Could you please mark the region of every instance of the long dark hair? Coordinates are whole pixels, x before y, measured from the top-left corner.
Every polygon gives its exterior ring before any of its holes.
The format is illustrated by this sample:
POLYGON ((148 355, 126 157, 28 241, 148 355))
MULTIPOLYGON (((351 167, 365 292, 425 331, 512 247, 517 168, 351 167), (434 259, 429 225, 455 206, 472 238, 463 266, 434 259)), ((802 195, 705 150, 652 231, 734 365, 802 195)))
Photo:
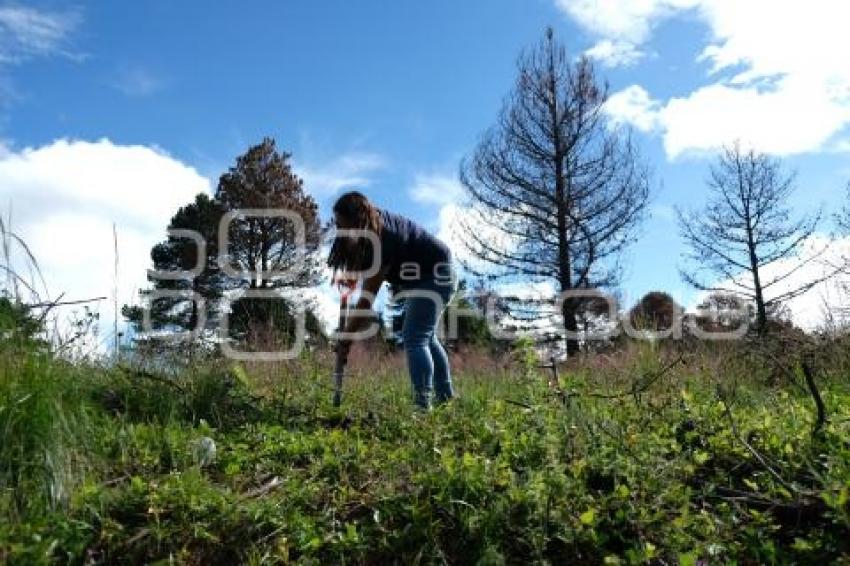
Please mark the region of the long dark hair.
MULTIPOLYGON (((328 266, 332 268, 335 276, 337 271, 365 271, 372 265, 374 252, 373 243, 366 237, 353 238, 336 236, 333 241, 327 261, 328 266)), ((378 209, 368 201, 365 195, 356 191, 344 193, 334 204, 333 211, 336 216, 344 221, 346 228, 368 230, 373 232, 380 237, 382 226, 381 217, 378 209)))

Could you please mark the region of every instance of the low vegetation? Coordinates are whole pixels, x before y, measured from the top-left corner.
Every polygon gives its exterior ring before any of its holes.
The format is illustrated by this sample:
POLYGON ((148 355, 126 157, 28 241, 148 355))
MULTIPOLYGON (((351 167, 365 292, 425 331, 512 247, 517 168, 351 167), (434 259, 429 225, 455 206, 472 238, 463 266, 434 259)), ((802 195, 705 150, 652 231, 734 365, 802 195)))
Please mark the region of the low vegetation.
POLYGON ((188 564, 383 563, 463 563, 570 562, 606 564, 831 561, 850 556, 850 398, 846 344, 834 343, 815 369, 828 420, 813 434, 817 413, 800 366, 786 367, 783 379, 774 379, 764 358, 742 355, 739 345, 691 348, 633 343, 618 352, 558 367, 557 382, 523 343, 504 361, 468 353, 456 355, 458 399, 429 413, 416 413, 411 407, 400 358, 367 356, 347 382, 342 410, 331 407, 329 360, 315 354, 284 365, 247 366, 202 362, 172 375, 59 361, 32 344, 5 344, 0 359, 0 563, 135 563, 165 561, 188 564))

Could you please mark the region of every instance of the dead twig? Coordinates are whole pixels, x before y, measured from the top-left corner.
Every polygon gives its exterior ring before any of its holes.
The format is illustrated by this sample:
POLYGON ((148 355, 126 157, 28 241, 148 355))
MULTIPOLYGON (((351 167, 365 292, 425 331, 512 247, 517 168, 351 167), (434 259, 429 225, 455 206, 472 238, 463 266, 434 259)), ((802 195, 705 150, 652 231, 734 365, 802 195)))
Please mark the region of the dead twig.
POLYGON ((613 394, 593 393, 587 393, 589 397, 604 399, 616 399, 629 396, 635 396, 646 391, 655 383, 677 365, 681 363, 685 355, 680 355, 675 359, 653 374, 647 376, 643 376, 641 380, 636 380, 628 391, 613 394))
POLYGON ((148 536, 151 532, 149 528, 142 528, 133 536, 123 544, 128 547, 133 545, 137 542, 148 536))
POLYGON ((130 375, 141 377, 154 381, 168 385, 179 391, 184 397, 187 393, 186 389, 173 380, 152 373, 141 369, 134 369, 121 365, 117 365, 118 369, 130 375))
POLYGON ((268 482, 258 487, 240 495, 239 499, 242 500, 254 498, 262 496, 270 492, 278 487, 283 483, 279 476, 273 476, 268 482))
POLYGON ((816 405, 817 415, 815 423, 813 427, 812 436, 817 436, 821 430, 826 421, 826 409, 818 388, 814 378, 814 373, 809 359, 805 359, 801 364, 804 377, 807 385, 816 405))
POLYGON ((822 499, 814 498, 804 498, 791 502, 776 501, 761 494, 722 486, 713 486, 710 492, 704 496, 771 513, 778 519, 788 523, 797 524, 803 521, 820 520, 827 508, 822 499))
POLYGON ((513 405, 521 407, 528 410, 533 410, 534 407, 526 403, 509 399, 504 399, 504 402, 513 405))
POLYGON ((809 393, 814 401, 816 409, 816 418, 812 432, 813 437, 818 435, 826 422, 826 408, 814 378, 814 349, 817 348, 817 343, 809 340, 803 342, 795 341, 796 349, 802 349, 799 362, 807 388, 801 386, 795 373, 774 354, 762 347, 756 346, 755 350, 763 357, 773 363, 774 367, 779 369, 788 377, 789 381, 803 393, 809 393))
POLYGON ((130 474, 124 474, 124 475, 105 481, 100 484, 101 487, 107 487, 118 484, 130 479, 130 474))
POLYGON ((803 494, 795 487, 786 481, 767 461, 761 453, 760 453, 740 435, 738 428, 725 397, 719 385, 716 391, 732 430, 733 436, 759 463, 771 476, 791 493, 798 497, 803 494))
POLYGON ((104 300, 108 297, 104 297, 106 296, 87 299, 69 301, 63 301, 59 300, 64 296, 64 292, 55 301, 27 304, 23 305, 29 308, 47 308, 49 309, 58 306, 64 306, 69 305, 82 304, 104 300))
POLYGON ((786 364, 781 361, 777 355, 769 351, 762 345, 754 341, 751 344, 752 349, 764 359, 764 360, 772 363, 774 368, 780 370, 788 379, 791 384, 802 392, 806 391, 799 383, 797 377, 791 369, 786 364))

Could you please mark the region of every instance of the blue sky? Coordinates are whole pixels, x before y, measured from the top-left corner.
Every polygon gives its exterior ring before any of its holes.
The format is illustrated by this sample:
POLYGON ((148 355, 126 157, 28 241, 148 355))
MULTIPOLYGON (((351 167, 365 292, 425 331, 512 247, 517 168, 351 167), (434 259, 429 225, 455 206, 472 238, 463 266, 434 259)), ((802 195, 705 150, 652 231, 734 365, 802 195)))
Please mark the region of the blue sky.
POLYGON ((214 173, 259 136, 272 135, 301 158, 325 158, 358 149, 387 155, 394 173, 451 160, 468 149, 481 129, 491 120, 512 79, 513 63, 520 47, 537 38, 548 21, 562 19, 552 5, 534 2, 532 12, 525 3, 387 2, 264 2, 245 9, 245 2, 150 2, 134 3, 99 2, 75 8, 82 20, 68 44, 83 61, 58 57, 35 60, 14 70, 13 77, 23 96, 8 119, 6 135, 22 145, 40 145, 60 136, 90 139, 106 136, 117 143, 159 144, 177 158, 214 173))
POLYGON ((122 292, 129 296, 144 279, 145 248, 160 238, 171 211, 194 192, 213 186, 218 175, 251 144, 268 135, 293 155, 293 162, 325 211, 342 188, 360 187, 378 202, 445 233, 448 214, 458 203, 456 173, 459 162, 494 119, 515 78, 515 62, 521 49, 538 41, 551 25, 572 54, 591 53, 611 87, 611 118, 631 126, 654 175, 653 215, 626 257, 623 289, 631 300, 651 289, 668 289, 687 302, 693 297, 678 278, 681 249, 671 207, 701 203, 711 148, 738 137, 782 158, 800 174, 794 206, 801 211, 840 205, 850 173, 850 66, 845 60, 850 47, 840 23, 847 21, 848 9, 828 0, 742 3, 725 0, 644 0, 286 1, 173 1, 117 2, 105 1, 0 3, 0 204, 11 203, 18 226, 36 243, 56 278, 54 292, 100 292, 103 277, 68 283, 80 271, 94 272, 96 257, 76 265, 55 241, 55 226, 68 226, 67 240, 82 232, 103 243, 103 227, 116 221, 123 236, 123 266, 140 274, 124 276, 122 292), (766 8, 774 12, 769 24, 760 16, 766 8))

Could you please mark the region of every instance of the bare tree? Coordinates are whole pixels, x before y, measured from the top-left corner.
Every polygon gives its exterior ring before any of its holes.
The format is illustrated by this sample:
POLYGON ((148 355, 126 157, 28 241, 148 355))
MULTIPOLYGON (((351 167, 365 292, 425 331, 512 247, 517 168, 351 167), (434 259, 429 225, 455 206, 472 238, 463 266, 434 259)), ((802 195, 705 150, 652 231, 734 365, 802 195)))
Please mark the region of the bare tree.
POLYGON ((717 161, 711 168, 708 182, 710 196, 704 208, 690 211, 677 210, 680 231, 690 249, 688 257, 694 264, 690 271, 681 270, 683 279, 697 289, 708 291, 732 291, 755 303, 757 331, 763 333, 771 311, 776 310, 782 302, 804 293, 827 277, 813 278, 803 284, 792 284, 789 278, 816 260, 817 253, 785 267, 779 262, 797 257, 804 245, 814 233, 822 216, 820 212, 794 220, 786 202, 794 189, 795 175, 784 172, 780 160, 752 150, 744 151, 738 142, 722 150, 717 161), (772 264, 776 266, 771 271, 780 271, 765 279, 765 267, 772 264), (715 278, 709 284, 700 278, 705 271, 715 278))
MULTIPOLYGON (((461 164, 460 177, 470 199, 468 212, 459 223, 459 238, 475 260, 465 266, 477 274, 508 283, 545 283, 558 292, 614 286, 619 273, 617 260, 644 215, 649 195, 649 177, 627 132, 610 124, 604 111, 608 86, 599 84, 592 65, 585 57, 572 63, 550 28, 542 42, 519 58, 516 86, 506 101, 495 125, 484 134, 472 156, 461 164)), ((534 326, 546 317, 554 323, 559 317, 565 330, 575 333, 580 300, 565 300, 559 313, 551 308, 552 302, 518 295, 511 298, 512 317, 534 326)), ((578 352, 578 340, 567 339, 567 354, 578 352)))
POLYGON ((841 233, 846 236, 850 236, 850 183, 847 184, 846 191, 846 203, 839 212, 834 215, 834 219, 841 233))
MULTIPOLYGON (((840 253, 833 267, 845 276, 838 281, 836 286, 838 293, 837 301, 829 302, 824 296, 823 301, 824 313, 828 324, 835 329, 847 327, 850 320, 850 284, 845 277, 850 274, 850 257, 845 253, 840 253)), ((832 216, 838 228, 838 237, 850 238, 850 182, 846 188, 846 198, 845 203, 841 210, 832 216)))

